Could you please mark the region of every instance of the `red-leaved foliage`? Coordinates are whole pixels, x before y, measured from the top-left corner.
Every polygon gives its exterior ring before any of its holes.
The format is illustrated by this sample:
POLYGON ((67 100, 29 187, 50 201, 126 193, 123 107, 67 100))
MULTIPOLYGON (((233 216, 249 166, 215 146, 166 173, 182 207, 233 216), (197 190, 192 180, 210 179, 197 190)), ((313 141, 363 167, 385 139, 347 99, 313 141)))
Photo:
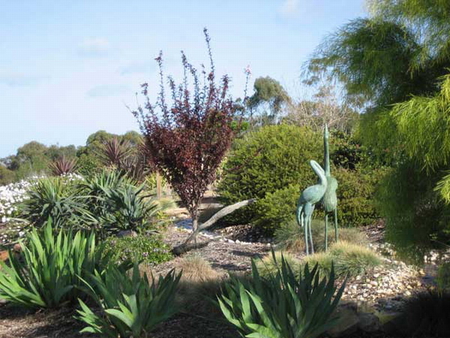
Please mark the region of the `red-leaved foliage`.
POLYGON ((197 224, 199 203, 209 185, 214 181, 216 171, 231 144, 236 128, 232 128, 232 122, 236 120, 237 111, 233 101, 228 93, 230 78, 226 75, 216 82, 215 70, 210 45, 210 38, 205 28, 204 32, 210 60, 210 68, 208 72, 202 64, 200 72, 192 66, 182 51, 182 63, 184 70, 184 81, 177 85, 172 77, 167 77, 171 98, 166 98, 165 78, 163 72, 163 65, 162 52, 156 60, 160 69, 160 87, 156 102, 152 104, 148 96, 149 88, 148 84, 142 84, 142 92, 146 99, 146 104, 133 112, 140 124, 141 130, 145 138, 145 145, 146 155, 152 163, 165 177, 179 196, 191 215, 196 230, 197 224))

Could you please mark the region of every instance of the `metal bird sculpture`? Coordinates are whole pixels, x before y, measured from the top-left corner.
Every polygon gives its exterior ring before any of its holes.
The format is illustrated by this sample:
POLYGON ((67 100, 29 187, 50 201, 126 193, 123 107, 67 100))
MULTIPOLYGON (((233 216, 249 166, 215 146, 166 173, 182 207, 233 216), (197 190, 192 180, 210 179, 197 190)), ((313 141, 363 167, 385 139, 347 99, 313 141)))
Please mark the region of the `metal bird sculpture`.
POLYGON ((311 160, 310 165, 319 178, 318 184, 308 187, 302 192, 297 204, 297 214, 296 212, 297 223, 304 229, 306 248, 306 254, 314 253, 314 249, 311 226, 312 216, 315 206, 315 204, 321 201, 327 189, 327 181, 324 170, 322 168, 315 160, 311 160))
POLYGON ((338 232, 337 209, 337 198, 336 191, 338 187, 338 183, 336 179, 331 175, 329 155, 329 146, 328 142, 329 134, 328 129, 326 124, 324 130, 324 169, 327 182, 327 187, 324 195, 321 201, 322 206, 323 205, 325 216, 325 252, 328 248, 328 214, 334 212, 335 239, 336 243, 338 239, 338 232))

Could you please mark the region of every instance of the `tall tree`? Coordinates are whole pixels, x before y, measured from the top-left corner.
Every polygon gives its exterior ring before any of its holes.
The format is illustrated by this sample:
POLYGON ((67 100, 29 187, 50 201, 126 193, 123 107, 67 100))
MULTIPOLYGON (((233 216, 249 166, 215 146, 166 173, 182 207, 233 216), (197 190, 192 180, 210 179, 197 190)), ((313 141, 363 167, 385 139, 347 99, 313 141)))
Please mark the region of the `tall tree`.
POLYGON ((255 93, 248 99, 247 103, 251 111, 251 118, 254 122, 254 111, 259 108, 264 111, 258 116, 260 120, 260 124, 272 123, 277 122, 280 113, 284 105, 290 102, 290 98, 283 86, 276 80, 268 76, 266 77, 260 77, 255 80, 254 87, 255 93), (268 107, 269 111, 263 110, 268 107))
POLYGON ((184 71, 184 78, 182 83, 177 85, 172 77, 168 77, 171 99, 166 97, 165 78, 163 72, 163 64, 162 51, 156 60, 160 69, 160 88, 156 103, 151 103, 148 84, 141 85, 147 102, 144 107, 140 107, 134 113, 140 124, 141 131, 145 138, 145 146, 147 155, 151 161, 172 186, 189 212, 193 221, 194 235, 197 231, 200 201, 208 187, 214 180, 216 171, 231 143, 234 134, 232 123, 236 116, 236 111, 234 103, 228 92, 230 78, 226 75, 217 82, 210 44, 210 38, 206 29, 204 31, 210 59, 210 67, 207 71, 203 66, 200 72, 189 63, 182 51, 182 63, 184 71))

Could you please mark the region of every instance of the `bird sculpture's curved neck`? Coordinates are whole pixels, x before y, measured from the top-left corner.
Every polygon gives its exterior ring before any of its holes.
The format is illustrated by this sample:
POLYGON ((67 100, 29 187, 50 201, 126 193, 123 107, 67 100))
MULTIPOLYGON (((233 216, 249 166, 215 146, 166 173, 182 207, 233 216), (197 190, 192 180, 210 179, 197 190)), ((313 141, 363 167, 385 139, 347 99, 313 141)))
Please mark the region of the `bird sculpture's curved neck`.
POLYGON ((324 171, 316 161, 311 161, 310 163, 313 170, 319 178, 320 185, 327 186, 327 179, 324 171))
POLYGON ((329 150, 328 138, 329 134, 327 124, 325 124, 324 131, 324 169, 326 177, 331 176, 330 169, 329 150))

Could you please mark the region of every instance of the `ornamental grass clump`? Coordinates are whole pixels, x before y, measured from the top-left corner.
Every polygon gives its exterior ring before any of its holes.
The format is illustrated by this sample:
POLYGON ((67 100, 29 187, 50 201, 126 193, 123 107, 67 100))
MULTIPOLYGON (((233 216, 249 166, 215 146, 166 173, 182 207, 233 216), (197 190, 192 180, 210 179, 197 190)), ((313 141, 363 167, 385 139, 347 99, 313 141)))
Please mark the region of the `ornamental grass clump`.
MULTIPOLYGON (((0 298, 28 308, 52 308, 60 306, 68 302, 72 302, 83 295, 79 288, 82 284, 80 277, 89 280, 90 275, 96 269, 101 270, 110 263, 108 255, 104 255, 101 248, 96 243, 94 234, 87 235, 80 231, 75 234, 71 231, 60 231, 57 235, 50 219, 40 231, 33 229, 27 236, 26 240, 21 243, 22 258, 9 252, 9 265, 1 261, 0 278, 0 298)), ((129 268, 129 262, 125 262, 119 268, 123 269, 129 268)))
POLYGON ((337 289, 335 282, 334 268, 332 267, 329 277, 320 278, 318 265, 311 270, 307 264, 299 277, 291 268, 282 256, 280 265, 275 274, 270 274, 265 278, 261 277, 254 261, 252 265, 253 279, 247 280, 232 278, 230 283, 225 286, 222 295, 218 297, 219 306, 227 320, 238 328, 242 335, 248 337, 297 338, 316 338, 335 325, 338 319, 333 314, 345 288, 345 282, 337 289))
POLYGON ((113 265, 102 272, 95 271, 91 278, 91 282, 85 282, 85 289, 95 301, 101 310, 101 314, 96 313, 80 299, 81 310, 78 310, 78 319, 88 325, 81 332, 95 333, 100 335, 114 338, 118 337, 127 338, 149 337, 156 325, 166 320, 176 313, 175 298, 176 290, 182 274, 175 274, 174 269, 165 276, 160 276, 156 283, 152 277, 150 282, 146 274, 140 275, 139 266, 135 265, 131 275, 122 271, 113 265))

